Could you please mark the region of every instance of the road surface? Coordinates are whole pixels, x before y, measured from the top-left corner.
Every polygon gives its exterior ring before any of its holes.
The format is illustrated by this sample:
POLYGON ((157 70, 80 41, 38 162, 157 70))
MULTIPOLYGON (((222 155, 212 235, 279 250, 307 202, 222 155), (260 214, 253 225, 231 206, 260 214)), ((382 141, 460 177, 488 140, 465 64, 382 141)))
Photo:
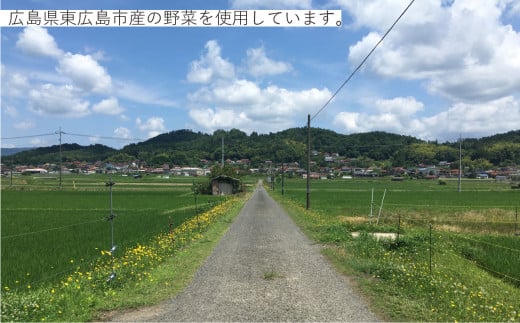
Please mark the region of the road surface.
POLYGON ((197 273, 192 282, 185 290, 172 299, 157 306, 126 313, 111 318, 116 321, 327 321, 376 321, 380 320, 368 309, 366 304, 351 288, 347 279, 336 272, 321 254, 319 246, 308 240, 282 209, 267 193, 261 185, 259 185, 228 231, 197 273))

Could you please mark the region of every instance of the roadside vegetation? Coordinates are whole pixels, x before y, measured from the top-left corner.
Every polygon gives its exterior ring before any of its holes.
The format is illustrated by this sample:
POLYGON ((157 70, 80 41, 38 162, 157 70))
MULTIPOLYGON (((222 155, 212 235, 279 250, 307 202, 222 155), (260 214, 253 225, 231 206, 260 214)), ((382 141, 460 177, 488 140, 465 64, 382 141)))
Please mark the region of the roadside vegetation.
POLYGON ((388 179, 374 180, 353 180, 311 181, 311 207, 306 211, 306 183, 302 180, 284 181, 284 196, 279 181, 271 193, 288 211, 293 218, 312 239, 324 244, 324 252, 339 270, 354 278, 359 288, 371 302, 373 310, 385 319, 395 321, 475 321, 514 322, 520 320, 520 242, 517 211, 519 200, 518 192, 506 184, 493 181, 463 181, 463 191, 459 193, 455 181, 440 186, 437 182, 412 180, 401 182, 392 182, 388 179), (380 239, 374 236, 374 232, 394 233, 394 239, 380 239))

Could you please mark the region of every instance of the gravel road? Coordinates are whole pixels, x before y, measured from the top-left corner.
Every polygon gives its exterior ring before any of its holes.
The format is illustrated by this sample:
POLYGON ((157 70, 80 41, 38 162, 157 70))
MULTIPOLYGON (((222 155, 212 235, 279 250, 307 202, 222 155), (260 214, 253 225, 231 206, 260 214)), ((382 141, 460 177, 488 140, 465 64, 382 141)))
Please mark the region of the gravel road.
POLYGON ((288 216, 260 185, 213 252, 196 274, 191 284, 182 292, 170 300, 157 306, 111 318, 116 321, 375 321, 379 320, 368 308, 361 298, 353 292, 347 279, 336 272, 321 254, 319 246, 308 240, 288 216))

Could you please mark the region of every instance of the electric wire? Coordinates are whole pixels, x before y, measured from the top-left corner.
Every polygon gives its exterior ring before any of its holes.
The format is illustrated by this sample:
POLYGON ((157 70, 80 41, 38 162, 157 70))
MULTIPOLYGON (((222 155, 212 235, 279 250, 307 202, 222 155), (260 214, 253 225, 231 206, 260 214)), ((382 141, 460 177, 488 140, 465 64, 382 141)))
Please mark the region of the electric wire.
POLYGON ((71 136, 82 137, 89 137, 109 140, 113 140, 132 141, 141 141, 144 139, 138 138, 127 138, 119 137, 101 136, 95 135, 81 134, 65 132, 62 132, 63 134, 71 136))
POLYGON ((40 137, 50 136, 54 136, 58 134, 60 134, 78 137, 97 138, 106 140, 110 140, 133 141, 142 141, 145 139, 133 137, 131 138, 104 136, 103 136, 87 134, 80 134, 61 131, 62 130, 51 133, 40 134, 21 136, 5 137, 1 137, 0 140, 9 140, 40 137))
POLYGON ((4 137, 0 138, 0 140, 7 140, 20 139, 29 138, 40 137, 49 136, 53 136, 57 133, 52 132, 54 133, 39 134, 33 135, 20 136, 10 137, 4 137))
MULTIPOLYGON (((413 218, 409 217, 401 216, 401 221, 420 222, 435 224, 442 224, 447 222, 451 223, 474 224, 482 224, 486 223, 491 224, 499 224, 512 225, 518 222, 513 221, 483 221, 471 220, 449 219, 443 219, 439 220, 427 218, 428 219, 413 218)), ((393 216, 385 216, 380 218, 383 220, 397 220, 400 218, 393 216)))
POLYGON ((380 39, 370 51, 353 71, 327 101, 310 119, 311 121, 323 111, 334 98, 342 89, 353 77, 364 64, 376 49, 383 41, 408 10, 414 2, 416 0, 412 0, 399 16, 380 39))
POLYGON ((463 256, 452 250, 445 250, 446 253, 450 254, 470 263, 482 269, 495 274, 503 277, 515 282, 520 283, 520 279, 513 277, 503 273, 498 272, 492 269, 487 267, 476 261, 472 260, 469 259, 463 256))
POLYGON ((7 239, 11 238, 24 236, 36 234, 53 231, 76 226, 94 223, 99 222, 101 222, 105 219, 99 219, 80 223, 76 223, 59 227, 58 227, 47 229, 36 231, 28 232, 19 234, 4 236, 1 237, 1 239, 7 239))
POLYGON ((498 248, 499 248, 515 252, 520 253, 520 250, 518 249, 511 248, 504 246, 488 242, 471 238, 460 235, 456 236, 458 237, 469 241, 477 242, 476 243, 484 244, 498 248))

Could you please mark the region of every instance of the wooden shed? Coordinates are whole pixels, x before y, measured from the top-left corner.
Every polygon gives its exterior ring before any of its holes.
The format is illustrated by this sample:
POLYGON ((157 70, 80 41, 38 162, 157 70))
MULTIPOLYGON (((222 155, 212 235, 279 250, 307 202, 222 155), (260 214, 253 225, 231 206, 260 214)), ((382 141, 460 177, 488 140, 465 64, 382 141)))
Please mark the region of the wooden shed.
POLYGON ((239 192, 240 188, 240 179, 235 178, 227 176, 222 175, 211 179, 212 195, 230 195, 239 192))

